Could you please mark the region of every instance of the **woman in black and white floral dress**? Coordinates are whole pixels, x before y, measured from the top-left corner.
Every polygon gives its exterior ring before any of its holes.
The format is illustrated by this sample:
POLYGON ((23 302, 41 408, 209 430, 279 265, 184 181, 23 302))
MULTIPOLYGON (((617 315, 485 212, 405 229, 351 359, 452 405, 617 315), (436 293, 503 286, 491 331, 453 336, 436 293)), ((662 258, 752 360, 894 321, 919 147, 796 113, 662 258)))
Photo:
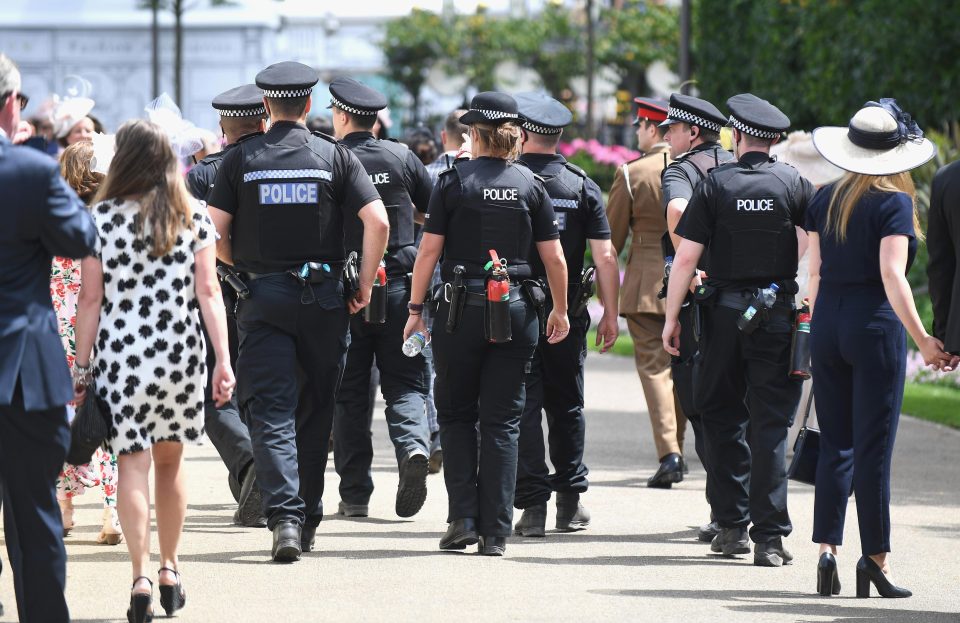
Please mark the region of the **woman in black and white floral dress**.
POLYGON ((225 316, 215 269, 215 229, 204 205, 193 200, 186 191, 174 153, 162 129, 145 120, 127 122, 116 134, 116 154, 92 210, 99 232, 100 256, 84 259, 76 332, 77 401, 83 401, 85 385, 95 376, 97 393, 107 402, 114 422, 106 446, 117 455, 122 478, 118 490, 118 511, 132 560, 134 580, 128 619, 142 622, 151 610, 152 582, 144 575, 149 561, 150 524, 148 475, 152 459, 155 469, 155 503, 161 562, 159 581, 162 604, 168 615, 183 605, 185 597, 177 565, 177 551, 186 509, 182 467, 183 443, 198 441, 202 435, 205 373, 205 356, 198 309, 202 312, 217 355, 212 387, 215 401, 226 402, 235 384, 229 361, 225 316))

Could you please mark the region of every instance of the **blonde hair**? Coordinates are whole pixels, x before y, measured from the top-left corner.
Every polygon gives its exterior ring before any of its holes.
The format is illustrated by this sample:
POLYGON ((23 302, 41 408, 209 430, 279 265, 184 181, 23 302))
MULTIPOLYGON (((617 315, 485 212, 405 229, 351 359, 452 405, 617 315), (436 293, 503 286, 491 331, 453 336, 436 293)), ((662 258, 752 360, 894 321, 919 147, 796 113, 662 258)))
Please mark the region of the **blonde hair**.
POLYGON ((837 241, 842 242, 846 240, 847 229, 851 215, 863 196, 871 192, 890 193, 902 192, 910 197, 913 210, 913 223, 915 236, 922 241, 924 237, 921 229, 917 207, 915 186, 909 171, 885 176, 875 176, 848 172, 835 186, 829 204, 826 222, 825 233, 832 233, 837 241))
POLYGON ((63 151, 60 157, 60 163, 61 173, 69 185, 86 204, 90 203, 104 179, 104 174, 91 171, 90 166, 94 151, 93 143, 85 141, 72 144, 63 151))
POLYGON ((146 120, 133 120, 127 122, 118 130, 115 141, 116 151, 105 180, 96 196, 96 201, 118 198, 136 198, 140 205, 137 236, 151 244, 151 255, 158 258, 167 254, 172 250, 181 231, 189 228, 192 220, 191 200, 179 169, 179 163, 166 134, 158 125, 146 120), (149 224, 150 232, 145 232, 149 224))
POLYGON ((519 156, 521 132, 518 124, 514 122, 505 122, 497 125, 478 123, 472 126, 477 133, 479 146, 487 149, 492 157, 514 160, 519 156))

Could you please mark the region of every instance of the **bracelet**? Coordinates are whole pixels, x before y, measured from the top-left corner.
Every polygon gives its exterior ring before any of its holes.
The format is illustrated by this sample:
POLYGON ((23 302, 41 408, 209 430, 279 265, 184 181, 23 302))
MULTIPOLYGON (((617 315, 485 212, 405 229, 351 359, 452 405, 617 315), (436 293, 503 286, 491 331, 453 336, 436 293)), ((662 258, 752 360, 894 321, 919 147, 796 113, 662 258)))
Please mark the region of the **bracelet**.
POLYGON ((92 365, 82 366, 75 364, 72 369, 71 373, 72 379, 75 385, 79 385, 88 386, 92 384, 94 379, 94 370, 92 365))
POLYGON ((413 312, 422 312, 424 308, 424 304, 422 303, 417 304, 417 303, 408 302, 407 307, 408 311, 413 312))

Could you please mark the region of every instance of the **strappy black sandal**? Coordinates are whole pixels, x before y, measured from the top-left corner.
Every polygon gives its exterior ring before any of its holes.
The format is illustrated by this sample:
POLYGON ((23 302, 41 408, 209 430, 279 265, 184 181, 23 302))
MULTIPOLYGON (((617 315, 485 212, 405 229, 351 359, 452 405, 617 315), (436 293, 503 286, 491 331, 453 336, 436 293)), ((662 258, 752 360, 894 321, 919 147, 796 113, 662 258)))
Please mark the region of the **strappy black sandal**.
POLYGON ((127 612, 127 618, 129 623, 149 623, 153 620, 152 603, 152 592, 153 584, 151 580, 144 576, 140 576, 133 581, 131 591, 136 587, 137 582, 141 579, 146 580, 152 589, 150 593, 131 593, 130 606, 127 612))
POLYGON ((182 585, 180 573, 172 568, 162 567, 157 574, 167 571, 173 573, 178 581, 175 585, 159 585, 160 595, 160 603, 168 617, 184 607, 186 602, 186 598, 185 591, 182 585))

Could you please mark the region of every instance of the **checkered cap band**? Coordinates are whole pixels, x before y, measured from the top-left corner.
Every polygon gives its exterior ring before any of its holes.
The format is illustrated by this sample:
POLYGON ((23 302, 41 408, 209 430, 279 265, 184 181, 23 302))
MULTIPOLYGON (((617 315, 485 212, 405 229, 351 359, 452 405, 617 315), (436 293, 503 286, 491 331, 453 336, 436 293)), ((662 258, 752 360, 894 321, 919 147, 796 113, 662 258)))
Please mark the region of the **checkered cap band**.
POLYGON ((518 115, 517 114, 500 111, 483 109, 469 109, 481 113, 486 118, 490 120, 497 120, 506 118, 513 119, 517 119, 518 115))
POLYGON ((779 137, 781 132, 776 132, 758 129, 743 123, 732 115, 729 118, 729 124, 740 131, 746 134, 760 138, 769 139, 773 139, 779 137))
POLYGON ((538 133, 536 134, 551 135, 560 134, 563 128, 542 126, 529 122, 524 121, 520 126, 531 132, 538 133))
POLYGON ((710 121, 696 114, 683 109, 672 107, 668 108, 667 118, 673 120, 680 121, 716 132, 721 132, 721 125, 716 122, 710 121))
POLYGON ((238 109, 217 109, 221 117, 235 117, 258 116, 266 115, 266 109, 262 106, 256 108, 238 109))
POLYGON ((331 171, 319 169, 295 169, 291 170, 263 170, 248 172, 243 175, 243 182, 247 182, 268 179, 288 179, 311 178, 317 178, 327 181, 332 181, 333 176, 331 171))
POLYGON ((374 116, 378 114, 378 111, 372 110, 361 110, 348 105, 331 95, 331 99, 330 101, 332 105, 342 110, 352 114, 359 115, 374 116))
POLYGON ((303 89, 283 90, 274 90, 264 89, 263 92, 264 97, 271 98, 288 98, 303 97, 311 95, 312 91, 312 88, 307 88, 303 89))

